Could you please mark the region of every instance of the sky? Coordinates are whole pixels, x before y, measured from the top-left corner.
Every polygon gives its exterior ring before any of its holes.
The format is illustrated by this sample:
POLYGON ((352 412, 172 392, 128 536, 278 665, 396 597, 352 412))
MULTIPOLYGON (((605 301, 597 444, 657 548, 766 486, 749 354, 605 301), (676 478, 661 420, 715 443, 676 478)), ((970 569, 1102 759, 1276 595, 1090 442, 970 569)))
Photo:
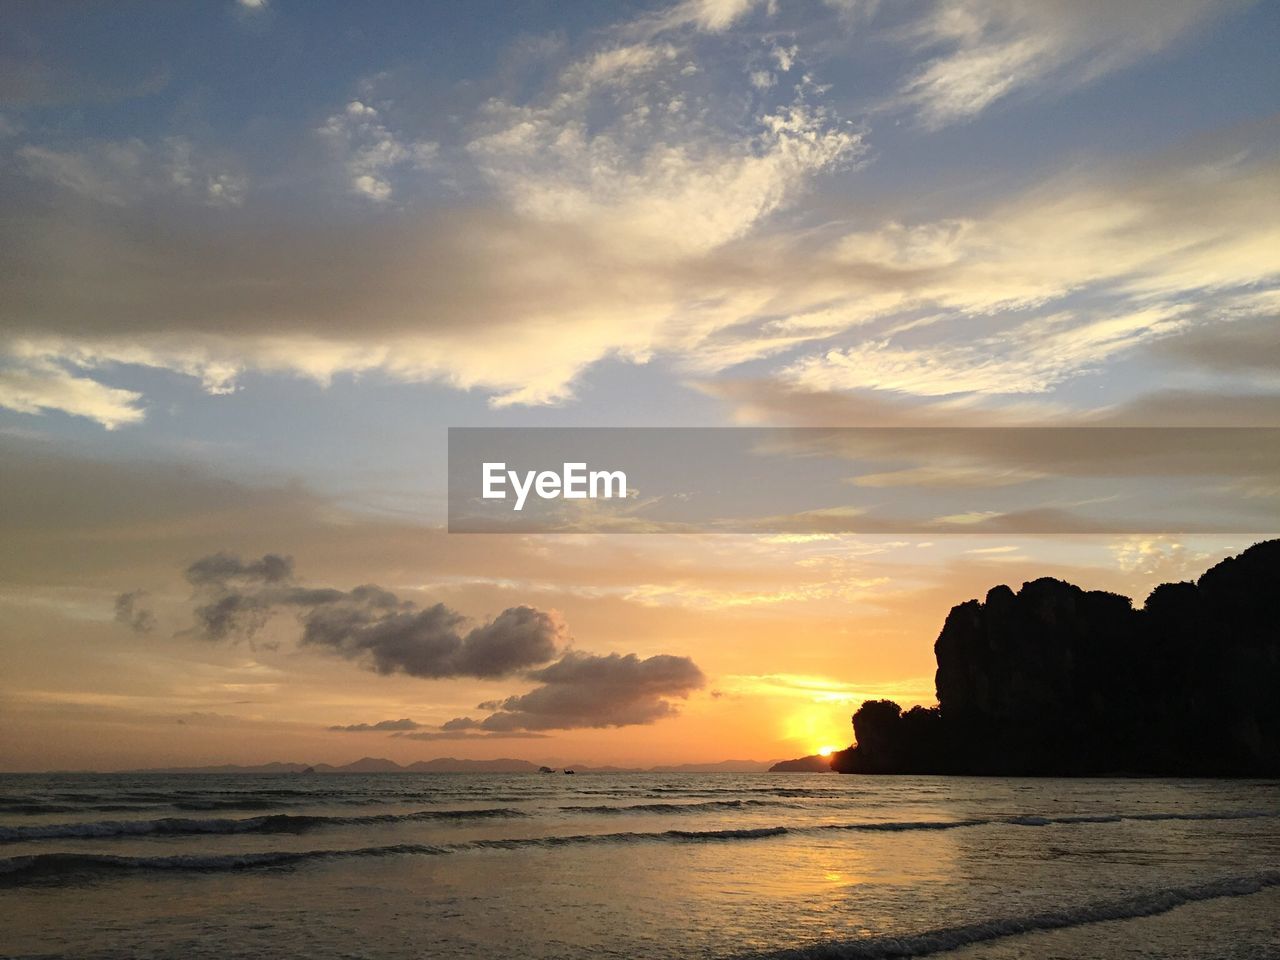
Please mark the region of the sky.
MULTIPOLYGON (((177 0, 167 3, 4 4, 0 56, 0 707, 0 770, 453 756, 619 765, 794 757, 850 742, 849 714, 867 697, 934 703, 932 643, 951 605, 1045 575, 1142 599, 1157 582, 1190 578, 1266 534, 884 534, 450 534, 445 530, 447 427, 1016 426, 1280 426, 1280 59, 1280 5, 1232 0, 688 0, 676 2, 384 2, 373 7, 316 0, 177 0)), ((1219 481, 1214 491, 1275 516, 1280 484, 1219 481)), ((908 480, 938 495, 994 470, 982 462, 908 480)))

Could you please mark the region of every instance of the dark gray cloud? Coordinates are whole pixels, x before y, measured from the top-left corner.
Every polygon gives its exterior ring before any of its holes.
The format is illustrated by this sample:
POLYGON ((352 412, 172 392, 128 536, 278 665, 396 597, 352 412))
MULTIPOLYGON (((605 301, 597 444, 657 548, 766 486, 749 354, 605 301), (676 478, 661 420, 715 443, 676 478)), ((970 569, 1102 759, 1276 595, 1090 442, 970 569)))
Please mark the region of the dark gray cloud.
POLYGON ((1280 318, 1273 313, 1193 327, 1178 336, 1169 337, 1153 345, 1154 356, 1226 374, 1274 374, 1280 371, 1280 336, 1276 335, 1280 318))
POLYGON ((115 600, 115 621, 128 627, 137 633, 148 633, 154 628, 156 621, 153 613, 142 605, 142 601, 145 596, 145 591, 137 590, 120 594, 115 600))
POLYGON ((248 562, 221 552, 198 560, 187 568, 187 580, 196 588, 195 635, 211 641, 251 640, 276 612, 293 611, 302 626, 301 645, 322 649, 361 663, 381 674, 403 673, 422 678, 473 677, 491 680, 552 661, 566 637, 564 625, 556 615, 525 606, 508 608, 491 621, 466 630, 467 618, 443 604, 422 608, 372 583, 348 590, 296 586, 291 559, 273 553, 248 562))
POLYGON ((257 560, 246 562, 231 554, 219 553, 201 558, 188 566, 184 577, 207 600, 196 608, 197 632, 207 639, 217 641, 240 637, 253 637, 266 622, 275 606, 293 602, 294 589, 272 589, 291 581, 293 573, 291 558, 269 553, 257 560))
MULTIPOLYGON (((691 385, 705 394, 731 405, 738 424, 807 427, 1033 427, 1066 426, 1182 427, 1203 426, 1280 426, 1280 394, 1274 391, 1163 389, 1140 394, 1114 406, 1066 415, 1061 409, 1030 406, 1005 407, 976 407, 940 401, 912 399, 873 390, 823 391, 808 390, 765 377, 699 381, 691 385)), ((1207 341, 1190 335, 1157 343, 1160 355, 1187 359, 1198 354, 1208 366, 1207 354, 1220 349, 1219 357, 1233 349, 1221 345, 1201 353, 1195 349, 1207 341)))
POLYGON ((1269 427, 1280 426, 1280 393, 1233 390, 1215 391, 1205 390, 1165 389, 1143 394, 1125 403, 1092 416, 1090 421, 1110 425, 1133 426, 1210 426, 1269 427))
POLYGON ((329 727, 329 731, 344 732, 399 732, 416 730, 424 726, 409 718, 402 718, 394 720, 385 720, 374 723, 361 723, 346 725, 334 725, 329 727))
POLYGON ((139 70, 137 64, 122 64, 120 73, 132 72, 133 76, 125 75, 114 77, 92 76, 65 63, 59 63, 27 53, 18 55, 0 54, 0 104, 16 108, 63 106, 71 104, 106 104, 155 94, 166 87, 170 79, 168 69, 139 70))
POLYGON ((267 554, 258 560, 243 562, 236 556, 225 553, 217 553, 197 560, 188 567, 185 574, 187 580, 194 586, 218 585, 223 586, 233 582, 274 584, 291 580, 293 575, 293 563, 292 558, 275 554, 267 554))
POLYGON ((186 577, 195 589, 195 626, 189 633, 210 641, 251 640, 274 614, 293 613, 301 627, 300 646, 326 650, 383 674, 401 673, 417 677, 494 679, 519 675, 539 685, 526 693, 480 704, 489 714, 481 719, 458 717, 434 729, 408 718, 330 726, 332 732, 377 732, 414 740, 523 739, 542 738, 547 730, 614 727, 648 724, 678 713, 676 703, 704 686, 707 679, 691 658, 679 656, 600 655, 564 649, 568 633, 558 615, 526 606, 509 607, 490 621, 468 628, 467 617, 441 603, 423 607, 371 583, 347 590, 296 584, 292 559, 275 553, 247 560, 226 552, 204 557, 186 567, 186 577))
POLYGON ((555 657, 564 626, 551 614, 528 607, 510 608, 488 623, 461 633, 466 618, 441 603, 420 610, 377 588, 366 585, 335 601, 319 603, 301 615, 304 627, 302 644, 325 647, 347 658, 365 660, 378 674, 401 673, 428 678, 460 677, 497 678, 546 662, 555 657))
POLYGON ((554 663, 526 675, 542 684, 525 694, 480 704, 480 709, 493 711, 480 721, 467 717, 454 718, 442 726, 444 732, 482 731, 499 732, 615 727, 646 724, 677 714, 678 710, 672 699, 684 699, 705 685, 707 679, 691 658, 660 654, 642 660, 634 654, 598 655, 573 650, 554 663))

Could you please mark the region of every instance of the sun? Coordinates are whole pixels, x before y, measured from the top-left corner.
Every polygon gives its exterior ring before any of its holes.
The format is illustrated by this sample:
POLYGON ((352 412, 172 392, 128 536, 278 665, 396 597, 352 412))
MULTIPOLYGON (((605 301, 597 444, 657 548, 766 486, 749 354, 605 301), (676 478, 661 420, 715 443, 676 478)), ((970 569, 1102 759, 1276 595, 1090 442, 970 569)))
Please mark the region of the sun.
POLYGON ((817 750, 817 755, 825 757, 829 756, 837 749, 832 746, 820 746, 817 750))

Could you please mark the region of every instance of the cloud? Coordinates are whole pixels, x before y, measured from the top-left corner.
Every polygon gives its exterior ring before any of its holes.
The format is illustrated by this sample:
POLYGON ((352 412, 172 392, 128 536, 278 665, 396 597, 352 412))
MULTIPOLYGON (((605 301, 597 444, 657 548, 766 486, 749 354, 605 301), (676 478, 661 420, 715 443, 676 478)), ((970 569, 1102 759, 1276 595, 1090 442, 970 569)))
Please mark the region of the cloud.
MULTIPOLYGON (((325 182, 336 161, 342 198, 318 197, 304 211, 282 203, 210 206, 206 171, 237 168, 192 151, 176 184, 168 142, 31 145, 26 174, 61 186, 39 204, 20 195, 0 260, 8 289, 0 313, 0 347, 22 376, 73 379, 81 390, 109 391, 89 378, 116 364, 180 371, 211 393, 229 392, 245 372, 298 375, 326 384, 338 375, 376 372, 392 379, 483 391, 494 406, 568 402, 585 371, 602 361, 665 362, 682 374, 709 378, 746 363, 804 393, 867 389, 911 395, 1038 396, 1188 329, 1216 323, 1244 290, 1275 283, 1277 161, 1267 129, 1241 133, 1212 156, 1179 156, 1111 178, 1078 173, 1054 177, 995 203, 966 195, 942 199, 929 215, 874 217, 802 202, 822 179, 866 160, 867 133, 836 115, 821 83, 797 66, 800 52, 769 35, 748 63, 717 56, 726 31, 768 5, 698 3, 675 6, 679 31, 606 31, 574 61, 493 97, 452 126, 459 140, 434 148, 405 96, 383 97, 386 81, 375 78, 317 114, 332 152, 310 183, 325 182), (753 89, 748 74, 766 65, 793 74, 765 90, 753 89), (455 190, 447 204, 413 187, 429 176, 455 190), (351 190, 373 202, 355 210, 344 198, 351 190)), ((964 43, 973 48, 1023 35, 1081 36, 1072 64, 1110 63, 1102 34, 1131 17, 1152 50, 1207 12, 1202 3, 1098 9, 1098 27, 1063 5, 1012 0, 989 7, 957 2, 934 7, 938 22, 911 35, 932 63, 964 43)), ((142 418, 139 398, 113 395, 115 405, 100 421, 120 425, 142 418)), ((28 412, 59 408, 7 390, 0 399, 28 412)))
POLYGON ((390 129, 379 108, 354 98, 340 112, 332 114, 319 131, 343 157, 351 191, 378 203, 392 199, 393 187, 391 178, 394 173, 420 171, 430 166, 436 158, 440 147, 437 143, 425 140, 404 140, 390 129))
POLYGON ((157 196, 170 195, 216 207, 236 207, 243 202, 248 186, 247 177, 235 171, 230 161, 220 156, 206 156, 190 139, 171 135, 152 145, 138 138, 116 141, 89 141, 73 149, 58 150, 47 146, 32 144, 20 148, 17 153, 29 177, 49 182, 78 195, 109 205, 124 206, 157 196))
MULTIPOLYGON (((547 90, 523 100, 493 98, 467 128, 466 144, 450 155, 451 176, 477 187, 468 203, 353 221, 326 208, 282 215, 279 208, 220 209, 189 203, 204 190, 198 164, 179 187, 164 177, 163 151, 136 142, 65 149, 31 146, 28 174, 60 185, 62 193, 15 222, 13 243, 0 250, 0 268, 17 282, 0 311, 4 348, 11 356, 91 370, 126 363, 174 370, 197 378, 209 392, 227 392, 243 370, 292 373, 327 382, 338 373, 376 371, 404 381, 439 380, 462 389, 485 389, 496 405, 561 403, 587 366, 610 357, 696 356, 698 344, 768 300, 772 280, 738 293, 717 270, 701 273, 701 261, 753 234, 804 195, 818 176, 854 163, 864 151, 861 133, 824 110, 816 84, 804 83, 745 114, 717 109, 720 97, 683 74, 689 58, 668 43, 611 45, 565 67, 547 90), (65 194, 93 196, 114 210, 107 216, 69 201, 65 194), (100 297, 102 276, 111 276, 113 297, 100 297)), ((344 186, 376 200, 400 197, 401 187, 431 159, 430 142, 395 131, 386 115, 395 107, 371 89, 329 115, 323 129, 342 166, 344 186)))
POLYGON ((36 414, 48 411, 56 411, 93 420, 109 430, 142 421, 146 414, 141 405, 142 395, 133 391, 110 387, 86 377, 75 376, 54 363, 38 361, 24 366, 0 368, 0 406, 21 413, 36 414))
POLYGON ((1123 402, 1083 412, 1042 400, 992 406, 978 404, 982 397, 918 398, 866 389, 812 391, 771 378, 728 378, 694 383, 699 390, 730 405, 734 419, 741 425, 955 427, 1028 426, 1086 426, 1261 427, 1280 426, 1280 393, 1233 390, 1160 389, 1143 393, 1123 402))
POLYGON ((865 342, 856 346, 802 359, 780 372, 782 377, 809 391, 838 390, 854 387, 896 391, 921 396, 942 396, 967 393, 1024 394, 1045 393, 1062 382, 1098 367, 1112 356, 1180 329, 1190 308, 1167 306, 1081 323, 1070 314, 1029 321, 1009 331, 960 345, 910 348, 895 347, 887 340, 865 342))
POLYGON ((1138 572, 1153 581, 1177 582, 1188 579, 1194 580, 1197 574, 1204 570, 1209 555, 1189 549, 1186 543, 1174 536, 1135 536, 1123 538, 1111 544, 1110 549, 1118 567, 1128 573, 1138 572))
POLYGON ((198 560, 187 568, 186 578, 197 591, 195 635, 212 642, 253 639, 276 611, 293 611, 302 627, 300 645, 324 650, 361 663, 380 674, 403 673, 416 677, 504 677, 551 660, 568 637, 560 615, 526 607, 511 607, 490 621, 462 633, 467 618, 441 603, 424 608, 370 583, 347 591, 326 587, 300 587, 293 582, 293 562, 274 553, 249 562, 221 552, 198 560))
MULTIPOLYGON (((134 71, 138 65, 127 58, 112 58, 111 75, 90 73, 69 64, 56 61, 28 52, 0 54, 0 103, 19 108, 61 106, 71 104, 104 104, 153 95, 166 88, 170 79, 169 71, 162 68, 141 75, 134 71)), ((20 36, 24 29, 14 20, 9 23, 14 36, 20 36)), ((11 11, 16 19, 20 11, 11 11)))
POLYGON ((1085 417, 1092 422, 1107 425, 1276 427, 1280 425, 1280 392, 1246 391, 1228 388, 1219 390, 1162 389, 1142 394, 1128 401, 1101 410, 1085 417))
POLYGON ((762 7, 773 9, 773 0, 680 0, 661 12, 628 25, 627 30, 657 33, 668 31, 691 30, 715 34, 725 32, 756 9, 762 7))
POLYGON ((708 252, 742 236, 781 207, 793 200, 815 175, 854 160, 863 149, 859 132, 835 121, 811 101, 814 92, 802 90, 799 99, 755 114, 745 128, 717 126, 706 119, 711 103, 673 92, 670 69, 656 78, 648 76, 654 66, 679 63, 673 48, 645 48, 645 57, 627 47, 626 54, 627 83, 621 93, 615 90, 620 67, 614 64, 602 77, 598 59, 565 71, 560 91, 544 103, 518 105, 496 100, 487 105, 484 129, 467 147, 477 165, 521 215, 538 222, 575 227, 617 255, 657 263, 708 252), (603 85, 614 104, 612 123, 591 122, 603 85))
POLYGON ((551 659, 565 636, 565 627, 558 615, 525 607, 509 608, 492 621, 462 634, 459 629, 466 619, 442 604, 416 610, 375 587, 357 587, 344 599, 316 606, 304 615, 303 645, 325 647, 345 657, 365 661, 375 672, 386 674, 401 672, 421 678, 461 677, 497 678, 551 659))
POLYGON ((570 638, 558 614, 523 606, 509 608, 490 621, 465 630, 466 618, 441 603, 422 608, 372 584, 345 590, 299 586, 294 579, 291 559, 273 553, 249 561, 223 552, 202 558, 187 567, 187 580, 196 588, 195 635, 212 642, 253 639, 275 612, 293 612, 302 626, 299 647, 322 649, 357 662, 378 673, 434 679, 470 677, 484 680, 518 676, 538 684, 528 692, 479 705, 490 714, 478 720, 460 716, 433 729, 408 718, 329 727, 339 732, 383 732, 418 740, 520 737, 546 730, 613 727, 652 723, 678 713, 674 702, 705 686, 706 678, 691 658, 671 655, 597 654, 565 649, 570 638))
POLYGON ((232 582, 248 584, 278 584, 293 579, 293 562, 291 557, 274 554, 267 554, 257 560, 246 562, 231 554, 218 553, 199 559, 188 566, 184 577, 196 587, 213 586, 225 588, 232 582))
POLYGON ((660 654, 642 660, 635 655, 600 655, 571 651, 549 666, 527 673, 528 677, 542 684, 527 693, 479 705, 492 713, 482 719, 456 718, 443 726, 444 731, 517 731, 614 727, 647 724, 675 715, 678 711, 672 700, 683 699, 706 684, 706 677, 690 658, 660 654))
POLYGON ((1108 180, 1064 176, 1005 201, 985 213, 908 225, 896 221, 834 237, 807 267, 811 289, 833 291, 822 309, 785 313, 757 330, 736 327, 737 334, 842 338, 853 343, 796 358, 779 371, 780 378, 804 392, 874 389, 918 396, 973 394, 1041 394, 1123 356, 1195 330, 1241 329, 1246 320, 1275 314, 1279 269, 1268 251, 1280 242, 1276 184, 1280 175, 1274 148, 1251 156, 1185 158, 1108 180), (844 289, 835 288, 826 273, 841 268, 844 289))
POLYGON ((348 725, 336 725, 328 727, 329 731, 342 732, 400 732, 416 730, 424 726, 408 718, 402 718, 395 720, 386 720, 373 723, 360 723, 348 725))
POLYGON ((919 51, 938 51, 901 86, 897 102, 916 111, 924 125, 934 128, 973 118, 995 102, 1023 90, 1069 89, 1094 80, 1170 46, 1205 21, 1246 3, 1214 0, 1083 0, 1067 3, 1056 0, 938 0, 927 13, 903 32, 909 43, 919 51))
POLYGON ((703 29, 715 32, 725 30, 750 11, 761 4, 761 0, 685 0, 673 10, 673 16, 679 18, 686 17, 703 29))
POLYGON ((136 633, 143 634, 151 632, 155 628, 156 620, 154 614, 148 609, 142 606, 142 600, 146 596, 145 591, 137 590, 131 592, 123 593, 117 596, 114 609, 114 617, 116 622, 128 627, 136 633))
POLYGON ((1188 329, 1177 336, 1166 338, 1154 346, 1152 354, 1156 358, 1221 374, 1280 376, 1280 337, 1276 334, 1280 323, 1280 291, 1270 291, 1266 302, 1259 305, 1258 312, 1237 318, 1224 318, 1224 322, 1188 329))

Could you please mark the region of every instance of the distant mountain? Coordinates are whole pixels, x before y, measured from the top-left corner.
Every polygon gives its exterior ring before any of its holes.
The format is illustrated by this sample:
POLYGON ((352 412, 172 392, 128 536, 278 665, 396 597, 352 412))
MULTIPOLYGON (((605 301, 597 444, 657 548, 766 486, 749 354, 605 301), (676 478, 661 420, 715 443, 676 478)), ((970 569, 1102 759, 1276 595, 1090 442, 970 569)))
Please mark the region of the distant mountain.
POLYGON ((415 762, 402 769, 411 772, 434 772, 438 773, 473 772, 516 773, 530 773, 537 772, 539 768, 531 762, 515 759, 478 760, 447 758, 437 758, 432 760, 415 762))
POLYGON ((693 763, 644 767, 594 766, 580 764, 568 766, 578 773, 607 774, 651 773, 766 773, 775 761, 733 760, 726 760, 717 762, 693 763))
MULTIPOLYGON (((218 774, 367 774, 400 773, 537 773, 540 767, 529 761, 510 758, 487 760, 458 759, 452 757, 418 761, 405 765, 383 758, 365 757, 345 765, 309 764, 294 762, 274 762, 258 765, 227 765, 153 768, 125 771, 131 773, 218 774)), ((651 768, 557 764, 554 769, 569 768, 578 773, 611 774, 646 773, 767 773, 776 761, 728 760, 716 762, 655 766, 651 768)))
MULTIPOLYGON (((259 765, 236 765, 232 764, 189 767, 142 768, 120 771, 124 773, 161 773, 184 774, 284 774, 301 773, 307 770, 310 765, 290 762, 273 762, 259 765)), ((338 769, 324 764, 319 764, 311 768, 313 772, 331 772, 338 769)))
POLYGON ((335 768, 324 765, 315 765, 314 772, 354 773, 369 774, 402 772, 405 768, 392 760, 380 758, 365 757, 346 765, 335 768))
POLYGON ((258 765, 223 765, 196 767, 151 768, 126 772, 168 773, 183 774, 191 773, 208 774, 368 774, 391 773, 451 773, 474 772, 509 773, 531 773, 537 771, 537 766, 527 761, 515 759, 476 760, 441 758, 417 762, 404 766, 388 759, 366 757, 348 764, 337 766, 322 763, 312 765, 290 762, 274 762, 258 765))
POLYGON ((797 759, 780 761, 770 766, 768 772, 775 773, 833 773, 830 756, 811 755, 797 759))
POLYGON ((756 773, 769 771, 772 761, 734 760, 726 760, 716 763, 690 763, 674 765, 657 766, 650 768, 650 772, 677 773, 756 773))

